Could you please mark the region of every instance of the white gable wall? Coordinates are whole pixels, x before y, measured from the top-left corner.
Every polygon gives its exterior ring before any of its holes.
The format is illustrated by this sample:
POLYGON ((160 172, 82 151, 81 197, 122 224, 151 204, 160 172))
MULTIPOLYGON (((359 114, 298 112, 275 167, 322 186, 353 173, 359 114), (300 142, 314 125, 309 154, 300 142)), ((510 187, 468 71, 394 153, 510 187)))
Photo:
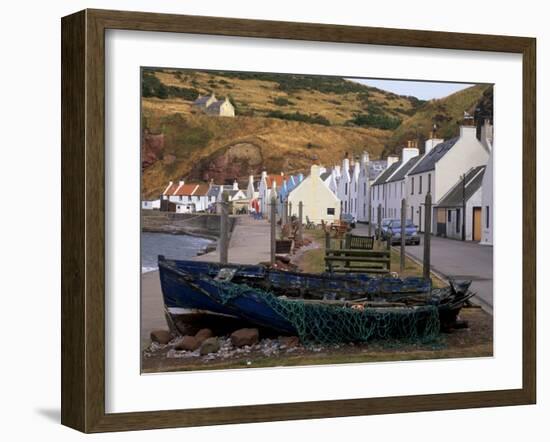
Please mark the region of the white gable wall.
POLYGON ((303 205, 303 219, 305 223, 306 215, 309 220, 319 225, 323 219, 326 222, 331 222, 340 218, 340 200, 324 183, 319 176, 318 171, 314 169, 319 166, 312 166, 312 170, 309 176, 304 179, 288 196, 288 200, 291 205, 293 215, 298 216, 299 208, 299 202, 302 201, 303 205), (335 214, 329 214, 329 208, 333 210, 335 214))

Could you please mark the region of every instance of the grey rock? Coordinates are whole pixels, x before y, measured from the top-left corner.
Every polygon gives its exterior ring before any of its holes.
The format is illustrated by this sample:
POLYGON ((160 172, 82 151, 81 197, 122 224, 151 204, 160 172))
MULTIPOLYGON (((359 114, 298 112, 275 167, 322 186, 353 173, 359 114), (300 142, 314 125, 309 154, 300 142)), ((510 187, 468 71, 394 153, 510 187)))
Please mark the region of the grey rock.
POLYGON ((192 336, 186 335, 179 340, 175 346, 175 350, 193 351, 199 348, 201 344, 198 339, 194 336, 192 336))
POLYGON ((200 347, 200 353, 201 355, 205 355, 218 352, 220 348, 220 344, 218 338, 214 337, 212 337, 203 341, 203 342, 200 347))
POLYGON ((170 332, 166 330, 153 330, 150 335, 151 340, 162 345, 166 345, 170 342, 171 338, 170 332))
POLYGON ((257 328, 243 328, 238 330, 237 330, 231 334, 231 340, 232 344, 236 347, 251 346, 257 344, 259 340, 259 332, 257 328))

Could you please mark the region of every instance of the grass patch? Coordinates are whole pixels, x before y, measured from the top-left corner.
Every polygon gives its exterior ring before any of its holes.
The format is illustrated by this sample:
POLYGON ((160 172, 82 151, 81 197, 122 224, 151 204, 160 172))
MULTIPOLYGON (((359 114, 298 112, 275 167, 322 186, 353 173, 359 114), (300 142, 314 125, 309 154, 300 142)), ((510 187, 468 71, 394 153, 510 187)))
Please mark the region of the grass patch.
MULTIPOLYGON (((304 237, 318 244, 319 248, 304 252, 300 258, 298 264, 301 271, 309 273, 321 273, 325 271, 325 263, 324 259, 325 253, 325 234, 323 230, 319 229, 304 231, 304 237)), ((405 268, 403 273, 400 272, 400 250, 392 247, 390 255, 390 270, 399 274, 400 277, 421 277, 423 273, 423 266, 407 256, 405 258, 405 268)), ((447 283, 433 274, 432 275, 433 288, 445 287, 447 283)), ((375 250, 384 250, 386 247, 386 243, 375 243, 375 250)), ((339 241, 332 239, 333 247, 340 248, 339 241)))

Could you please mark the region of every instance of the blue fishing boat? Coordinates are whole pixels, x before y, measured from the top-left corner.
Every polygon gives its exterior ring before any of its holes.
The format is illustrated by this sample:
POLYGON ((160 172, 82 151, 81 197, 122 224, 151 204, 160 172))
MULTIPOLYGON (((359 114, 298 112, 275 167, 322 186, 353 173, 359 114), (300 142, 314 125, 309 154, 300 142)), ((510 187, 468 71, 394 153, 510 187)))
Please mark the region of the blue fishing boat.
POLYGON ((439 332, 439 312, 446 312, 444 317, 455 318, 463 303, 472 295, 463 285, 459 294, 452 285, 449 289, 431 290, 431 281, 420 278, 393 278, 371 277, 367 275, 347 275, 309 274, 276 270, 259 265, 234 265, 177 260, 167 260, 159 256, 159 268, 162 290, 169 323, 177 330, 197 322, 202 326, 219 327, 226 325, 229 329, 236 323, 244 321, 279 333, 296 334, 305 342, 327 342, 360 341, 383 336, 399 338, 433 334, 435 329, 439 332))

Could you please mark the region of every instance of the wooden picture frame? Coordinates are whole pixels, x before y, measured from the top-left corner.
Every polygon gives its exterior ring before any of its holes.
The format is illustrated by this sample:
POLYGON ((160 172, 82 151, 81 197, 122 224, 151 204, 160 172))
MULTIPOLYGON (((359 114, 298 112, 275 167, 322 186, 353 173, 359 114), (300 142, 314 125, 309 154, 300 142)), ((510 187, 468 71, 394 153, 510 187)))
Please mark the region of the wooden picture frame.
POLYGON ((536 120, 536 40, 532 38, 314 24, 98 10, 85 10, 62 18, 62 414, 62 424, 86 432, 98 432, 331 417, 530 404, 536 401, 536 120), (107 29, 172 32, 281 39, 500 52, 521 54, 523 66, 523 322, 522 387, 517 389, 291 403, 110 414, 105 413, 105 159, 105 33, 107 29))

